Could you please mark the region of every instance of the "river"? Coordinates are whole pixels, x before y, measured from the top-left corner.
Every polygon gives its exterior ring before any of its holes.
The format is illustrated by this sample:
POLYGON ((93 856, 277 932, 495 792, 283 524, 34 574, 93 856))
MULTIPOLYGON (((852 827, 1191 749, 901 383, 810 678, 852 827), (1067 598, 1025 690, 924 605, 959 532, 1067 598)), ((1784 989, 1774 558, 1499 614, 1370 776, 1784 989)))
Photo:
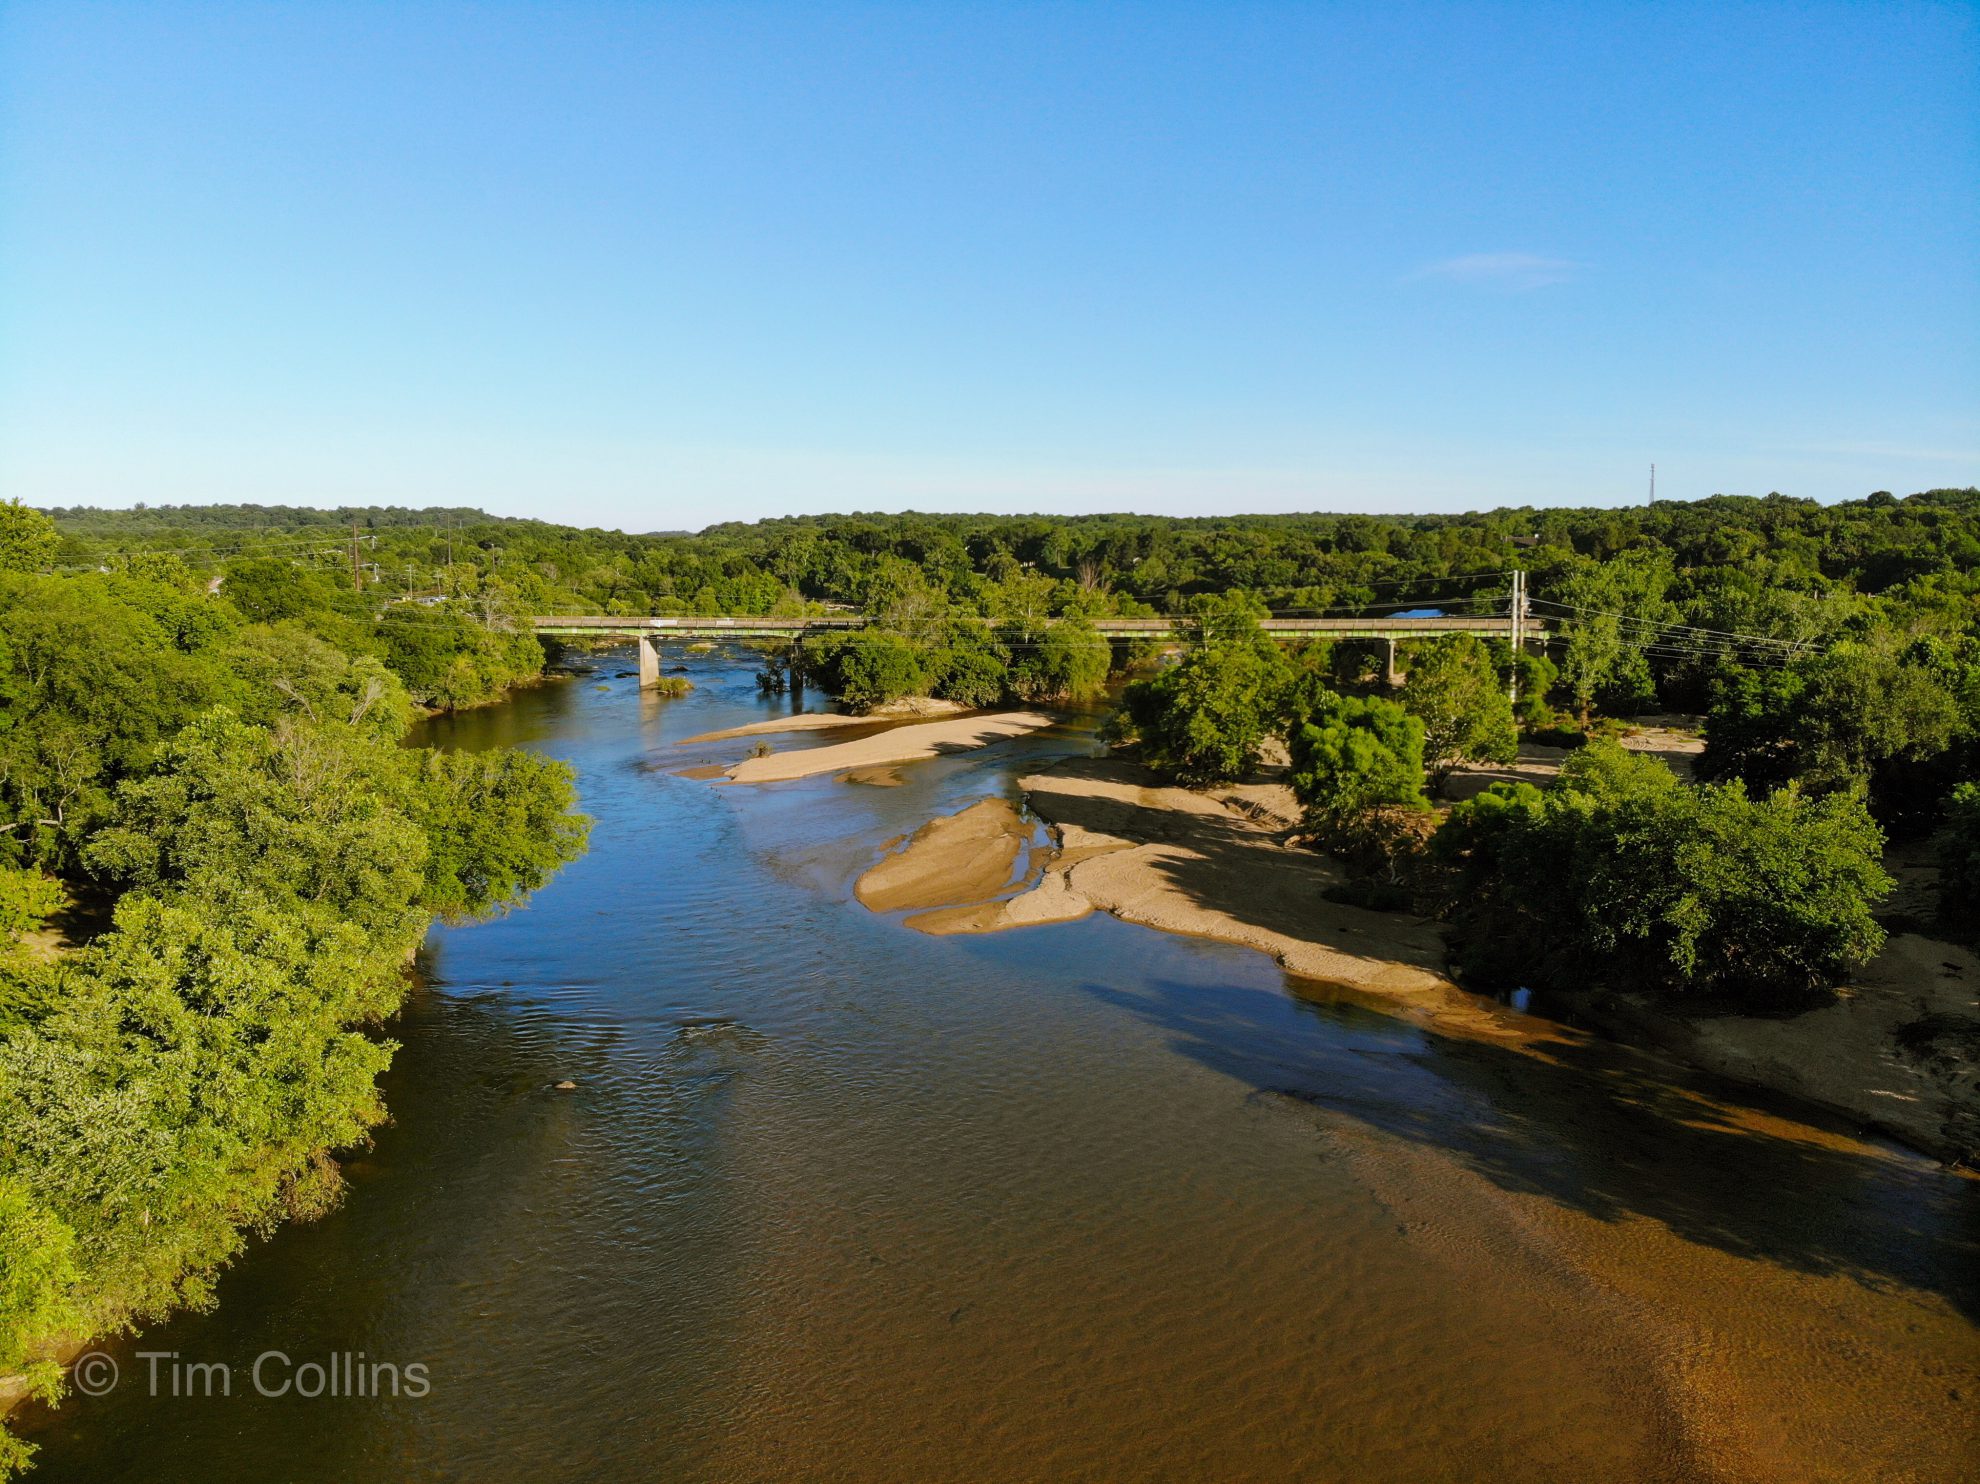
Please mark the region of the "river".
POLYGON ((887 841, 982 796, 1015 794, 1018 771, 1095 745, 1080 725, 902 769, 898 788, 825 778, 747 788, 681 777, 693 765, 743 756, 746 742, 680 748, 678 738, 771 715, 744 656, 696 656, 691 695, 643 699, 619 662, 426 727, 435 746, 527 745, 573 762, 595 827, 590 854, 505 920, 432 934, 385 1089, 393 1120, 348 1164, 349 1198, 333 1216, 258 1243, 221 1280, 217 1305, 114 1344, 121 1384, 28 1419, 40 1484, 128 1481, 1209 1480, 1956 1480, 1980 1470, 1980 1183, 1792 1108, 1744 1096, 1618 1047, 1578 1040, 1540 1051, 1442 1037, 1233 946, 1168 936, 1103 917, 989 936, 927 938, 852 901, 851 884, 887 841), (250 1370, 277 1384, 309 1362, 362 1351, 365 1365, 424 1366, 424 1396, 261 1396, 250 1370), (170 1395, 175 1363, 227 1366, 231 1395, 170 1395))

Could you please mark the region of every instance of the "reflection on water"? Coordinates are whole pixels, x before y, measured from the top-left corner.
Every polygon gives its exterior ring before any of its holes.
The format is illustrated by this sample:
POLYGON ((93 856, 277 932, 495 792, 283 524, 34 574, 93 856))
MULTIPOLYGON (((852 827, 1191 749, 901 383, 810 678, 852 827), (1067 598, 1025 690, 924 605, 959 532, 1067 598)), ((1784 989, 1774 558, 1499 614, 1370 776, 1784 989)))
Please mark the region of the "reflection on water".
POLYGON ((221 1284, 219 1305, 122 1345, 126 1385, 36 1421, 44 1480, 1469 1479, 1962 1478, 1973 1465, 1980 1364, 1976 1182, 1678 1076, 1660 1062, 1569 1034, 1520 1043, 1453 1041, 1327 986, 1291 983, 1260 955, 1097 918, 983 938, 927 938, 853 904, 850 884, 889 838, 1011 784, 1019 766, 1092 745, 1077 728, 908 768, 885 790, 827 778, 746 790, 679 776, 747 753, 748 740, 677 747, 670 740, 771 714, 741 660, 708 657, 685 700, 642 700, 614 666, 430 728, 440 746, 530 745, 575 762, 596 826, 591 854, 508 920, 433 935, 386 1092, 395 1119, 350 1166, 351 1198, 335 1216, 257 1247, 221 1284), (434 1379, 424 1399, 267 1400, 239 1393, 263 1351, 424 1362, 434 1379), (144 1397, 139 1349, 235 1366, 236 1395, 205 1400, 144 1397))

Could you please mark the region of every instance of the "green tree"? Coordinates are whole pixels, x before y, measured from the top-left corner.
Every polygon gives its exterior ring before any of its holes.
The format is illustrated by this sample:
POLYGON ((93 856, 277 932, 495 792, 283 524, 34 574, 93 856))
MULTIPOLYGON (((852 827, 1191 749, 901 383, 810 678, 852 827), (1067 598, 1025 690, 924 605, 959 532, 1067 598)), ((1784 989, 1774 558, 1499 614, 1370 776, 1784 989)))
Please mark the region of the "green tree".
POLYGON ((1423 723, 1398 703, 1379 697, 1329 695, 1289 740, 1292 758, 1291 786, 1302 805, 1317 820, 1340 822, 1382 807, 1428 808, 1423 796, 1425 733, 1423 723))
POLYGON ((542 887, 557 869, 582 855, 590 823, 577 812, 574 778, 569 765, 528 752, 502 749, 483 752, 427 752, 421 755, 408 797, 408 813, 423 832, 427 847, 422 908, 451 922, 502 914, 542 887))
POLYGON ((828 685, 837 692, 842 703, 853 713, 864 713, 880 705, 908 696, 922 694, 927 680, 917 648, 896 634, 867 629, 847 635, 824 655, 829 671, 828 685))
POLYGON ((1732 670, 1717 688, 1706 724, 1706 748, 1698 763, 1700 774, 1712 779, 1738 778, 1759 791, 1794 781, 1821 792, 1870 783, 1881 767, 1926 761, 1948 750, 1964 725, 1959 697, 1930 665, 1908 662, 1889 647, 1844 643, 1780 670, 1732 670))
POLYGON ((951 647, 940 650, 929 656, 928 671, 933 694, 969 707, 984 707, 996 704, 1003 697, 1010 683, 1009 671, 1004 661, 988 649, 951 647))
POLYGON ((1663 552, 1629 552, 1608 561, 1570 563, 1545 585, 1565 636, 1558 670, 1586 727, 1597 699, 1624 713, 1654 703, 1656 690, 1644 648, 1647 638, 1678 615, 1666 596, 1672 579, 1670 558, 1663 552))
POLYGON ((1084 618, 1063 618, 1049 626, 1034 644, 1021 651, 1011 667, 1011 687, 1026 701, 1076 701, 1091 699, 1103 692, 1111 660, 1110 644, 1084 618))
POLYGON ((1443 773, 1459 761, 1510 762, 1517 755, 1518 735, 1504 678, 1496 671, 1486 646, 1474 636, 1457 635, 1420 644, 1408 657, 1407 682, 1398 697, 1404 709, 1424 724, 1424 755, 1443 773))
POLYGON ((1842 792, 1818 800, 1789 787, 1756 800, 1736 785, 1685 786, 1661 763, 1600 738, 1571 757, 1550 789, 1501 785, 1453 809, 1432 845, 1445 873, 1444 899, 1466 968, 1487 978, 1578 984, 1593 981, 1717 994, 1755 1005, 1792 1002, 1836 980, 1875 953, 1884 938, 1870 911, 1892 885, 1878 863, 1884 839, 1858 795, 1842 792))
POLYGON ((14 500, 0 501, 0 572, 40 572, 53 561, 60 538, 56 525, 45 513, 14 500))
POLYGON ((1156 774, 1190 787, 1240 779, 1257 766, 1265 739, 1277 728, 1286 676, 1284 663, 1249 641, 1211 642, 1187 654, 1181 661, 1127 687, 1115 735, 1139 740, 1141 757, 1156 774))

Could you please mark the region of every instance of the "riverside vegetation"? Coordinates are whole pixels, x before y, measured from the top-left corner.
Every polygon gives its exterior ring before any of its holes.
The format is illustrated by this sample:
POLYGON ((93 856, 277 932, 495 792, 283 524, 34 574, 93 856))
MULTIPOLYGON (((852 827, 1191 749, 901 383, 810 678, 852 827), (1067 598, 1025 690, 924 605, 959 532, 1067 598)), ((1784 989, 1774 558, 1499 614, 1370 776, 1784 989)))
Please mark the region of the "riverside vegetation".
MULTIPOLYGON (((483 700, 542 666, 534 636, 453 613, 379 614, 370 599, 274 557, 235 564, 218 594, 176 555, 138 555, 108 570, 49 575, 60 537, 43 514, 0 505, 0 1215, 0 1370, 18 1391, 58 1396, 64 1348, 209 1299, 214 1276, 251 1235, 331 1208, 341 1187, 333 1151, 359 1144, 383 1114, 375 1081, 395 1049, 377 1030, 406 993, 409 961, 432 918, 482 918, 513 906, 583 848, 585 829, 565 766, 519 750, 451 756, 401 745, 417 705, 483 700), (50 947, 49 921, 63 920, 78 946, 50 947)), ((21 1465, 30 1449, 0 1433, 0 1477, 21 1465)))
POLYGON ((455 509, 311 511, 266 507, 4 512, 0 527, 0 925, 9 931, 0 1049, 0 1364, 53 1389, 52 1341, 101 1332, 207 1296, 212 1276, 250 1233, 335 1200, 334 1150, 364 1137, 389 1046, 366 1031, 399 1003, 406 959, 429 919, 500 912, 582 847, 567 774, 530 755, 433 756, 398 745, 412 708, 472 706, 539 672, 543 653, 526 614, 870 613, 872 628, 765 659, 765 684, 823 684, 854 710, 928 693, 968 705, 1087 698, 1149 657, 1082 622, 1105 615, 1171 616, 1183 656, 1127 685, 1113 733, 1161 776, 1199 786, 1242 777, 1281 739, 1313 842, 1347 859, 1360 900, 1442 913, 1463 964, 1480 977, 1546 983, 1605 981, 1768 1006, 1807 1000, 1878 948, 1886 839, 1932 843, 1944 931, 1971 935, 1980 904, 1980 491, 1946 490, 1827 506, 1775 496, 1620 510, 1516 510, 1442 517, 1296 516, 1217 519, 853 516, 718 526, 694 535, 585 531, 455 509), (1258 612, 1501 611, 1515 564, 1561 637, 1544 656, 1464 637, 1403 646, 1408 683, 1392 693, 1369 644, 1279 646, 1258 632, 1258 612), (1579 747, 1549 788, 1510 783, 1442 812, 1428 790, 1453 765, 1509 759, 1522 737, 1579 747), (1610 743, 1617 720, 1654 706, 1706 713, 1696 786, 1610 743), (51 957, 33 947, 62 904, 109 917, 87 948, 51 957))
MULTIPOLYGON (((1790 780, 1773 789, 1732 781, 1688 787, 1659 760, 1629 753, 1602 735, 1587 739, 1545 791, 1527 783, 1497 783, 1437 820, 1426 795, 1426 757, 1444 769, 1462 761, 1510 762, 1518 741, 1512 704, 1500 677, 1510 657, 1469 636, 1429 642, 1397 696, 1355 693, 1354 666, 1344 676, 1323 645, 1287 659, 1233 598, 1218 601, 1219 616, 1176 665, 1129 685, 1115 730, 1159 776, 1194 785, 1236 781, 1254 768, 1268 736, 1283 735, 1290 749, 1290 782, 1315 843, 1344 857, 1356 875, 1349 894, 1367 906, 1420 906, 1452 921, 1460 965, 1483 982, 1612 983, 1712 994, 1751 1004, 1790 1004, 1830 985, 1874 954, 1885 938, 1871 911, 1892 885, 1879 863, 1885 842, 1866 775, 1790 780)), ((1965 710, 1946 745, 1971 748, 1980 725, 1980 651, 1966 641, 1965 710)), ((1948 921, 1961 917, 1964 878, 1948 871, 1943 904, 1948 921)), ((1947 848, 1967 849, 1961 802, 1948 814, 1947 848)), ((1935 752, 1914 761, 1952 774, 1959 765, 1935 752)), ((1918 785, 1907 777, 1901 797, 1915 805, 1918 785)))
MULTIPOLYGON (((1128 690, 1120 731, 1169 779, 1201 784, 1242 775, 1273 733, 1293 747, 1317 833, 1360 862, 1370 895, 1448 900, 1457 839, 1485 840, 1469 823, 1432 853, 1406 716, 1419 724, 1429 783, 1456 763, 1507 760, 1521 739, 1575 746, 1650 708, 1706 714, 1698 777, 1725 788, 1637 798, 1630 811, 1732 810, 1794 790, 1781 827, 1841 872, 1836 890, 1874 907, 1885 878, 1830 857, 1839 836, 1872 857, 1889 841, 1930 843, 1939 860, 1940 927, 1964 937, 1980 922, 1974 884, 1980 835, 1980 489, 1948 489, 1825 505, 1769 494, 1611 510, 1518 508, 1449 516, 1298 515, 1214 518, 871 515, 800 517, 645 536, 496 518, 469 509, 316 511, 250 506, 54 511, 60 543, 43 557, 59 566, 131 569, 166 560, 225 577, 234 602, 264 624, 303 608, 347 621, 336 642, 385 641, 385 658, 426 704, 473 704, 531 664, 521 613, 872 615, 872 627, 765 661, 765 685, 811 680, 857 711, 915 694, 975 705, 1088 698, 1153 646, 1109 645, 1081 622, 1097 616, 1172 616, 1191 647, 1180 665, 1128 690), (1390 696, 1370 644, 1280 648, 1244 628, 1255 613, 1368 613, 1423 605, 1451 613, 1503 612, 1514 565, 1560 638, 1544 656, 1477 639, 1403 646, 1409 684, 1390 696), (427 601, 386 605, 381 625, 346 580, 355 559, 382 593, 427 601), (1518 706, 1501 704, 1516 677, 1518 706)), ((1628 936, 1668 966, 1671 987, 1737 989, 1738 974, 1701 978, 1671 924, 1628 936)), ((1535 942, 1519 960, 1568 973, 1557 944, 1535 942)), ((1875 927, 1838 936, 1843 961, 1875 946, 1875 927)), ((1592 761, 1561 781, 1561 798, 1597 786, 1592 761)), ((1608 955, 1607 926, 1589 928, 1592 954, 1608 955)), ((1776 995, 1782 982, 1763 973, 1753 993, 1776 995)))

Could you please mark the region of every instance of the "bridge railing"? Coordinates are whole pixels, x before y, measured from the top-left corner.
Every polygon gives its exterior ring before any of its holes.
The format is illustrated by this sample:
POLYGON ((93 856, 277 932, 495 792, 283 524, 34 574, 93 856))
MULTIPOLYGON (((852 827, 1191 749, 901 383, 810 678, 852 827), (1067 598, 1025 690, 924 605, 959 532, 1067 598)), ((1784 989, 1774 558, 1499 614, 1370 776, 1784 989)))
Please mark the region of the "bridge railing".
MULTIPOLYGON (((538 630, 618 634, 739 631, 791 633, 858 630, 871 622, 864 616, 781 617, 730 615, 648 617, 639 616, 545 615, 531 620, 538 630)), ((1268 617, 1260 621, 1265 632, 1364 635, 1374 631, 1382 635, 1450 633, 1497 634, 1507 630, 1510 620, 1503 616, 1392 617, 1373 615, 1356 618, 1268 617)), ((1107 617, 1089 620, 1099 633, 1115 635, 1164 635, 1176 632, 1177 620, 1163 617, 1107 617)), ((1529 616, 1522 624, 1523 631, 1537 638, 1547 627, 1529 616)), ((989 624, 988 617, 963 620, 989 624)))

